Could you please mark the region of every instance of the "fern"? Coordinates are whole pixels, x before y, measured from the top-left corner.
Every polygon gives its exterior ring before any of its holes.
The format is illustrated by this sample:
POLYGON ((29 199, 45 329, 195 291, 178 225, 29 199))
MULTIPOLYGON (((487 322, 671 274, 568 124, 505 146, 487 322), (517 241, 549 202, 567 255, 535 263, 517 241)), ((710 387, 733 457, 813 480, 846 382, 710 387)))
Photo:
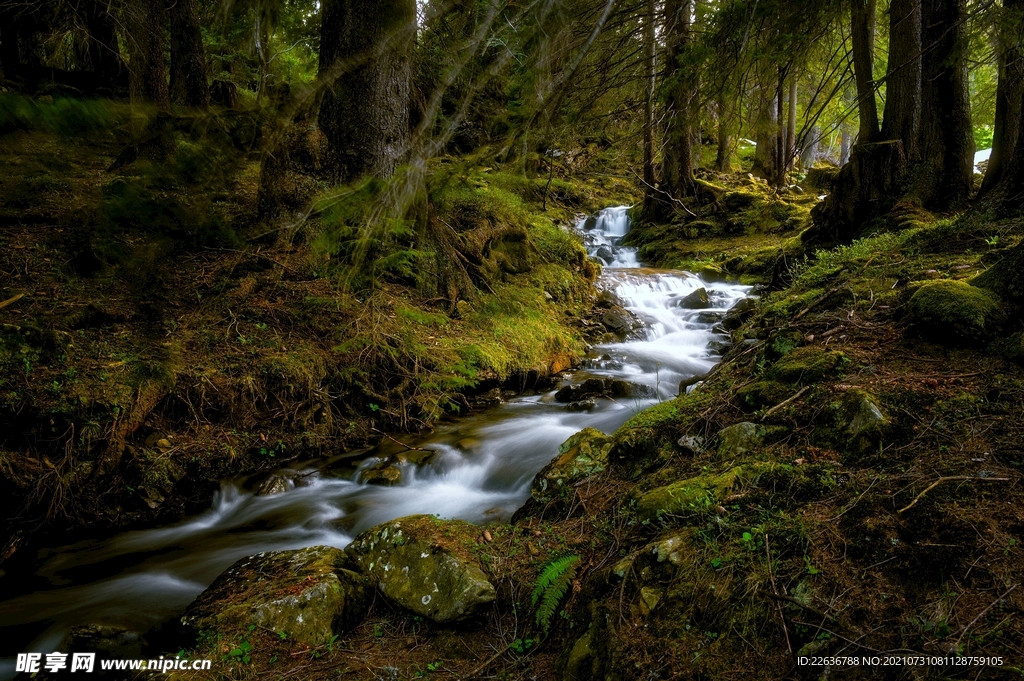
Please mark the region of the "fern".
POLYGON ((536 621, 546 635, 550 627, 551 621, 577 572, 580 559, 578 555, 570 555, 549 562, 542 571, 536 582, 532 597, 532 603, 536 610, 536 621))

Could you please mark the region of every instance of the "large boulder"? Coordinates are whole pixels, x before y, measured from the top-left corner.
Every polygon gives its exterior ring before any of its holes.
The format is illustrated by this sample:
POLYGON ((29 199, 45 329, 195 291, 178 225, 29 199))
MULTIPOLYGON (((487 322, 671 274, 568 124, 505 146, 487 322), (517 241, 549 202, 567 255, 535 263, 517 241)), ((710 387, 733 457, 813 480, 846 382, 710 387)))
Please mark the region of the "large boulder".
POLYGON ((560 496, 576 481, 603 471, 608 463, 608 457, 613 445, 612 438, 593 428, 586 428, 572 436, 560 445, 557 456, 535 476, 531 489, 532 498, 541 503, 547 503, 560 496))
POLYGON ((940 342, 956 344, 973 344, 987 341, 1006 319, 1006 310, 999 297, 992 291, 955 280, 938 280, 923 284, 910 299, 911 312, 915 326, 924 335, 940 342))
POLYGON ((432 516, 421 515, 402 518, 376 526, 358 536, 346 550, 350 558, 391 602, 440 624, 465 620, 477 614, 481 608, 495 600, 496 592, 467 546, 479 532, 479 528, 458 520, 441 520, 432 516))
POLYGON ((342 550, 324 545, 297 550, 261 553, 241 559, 218 577, 187 609, 181 623, 196 632, 208 630, 227 635, 244 632, 252 625, 281 633, 289 639, 312 645, 320 645, 362 620, 367 610, 372 589, 365 578, 355 572, 352 564, 342 550))

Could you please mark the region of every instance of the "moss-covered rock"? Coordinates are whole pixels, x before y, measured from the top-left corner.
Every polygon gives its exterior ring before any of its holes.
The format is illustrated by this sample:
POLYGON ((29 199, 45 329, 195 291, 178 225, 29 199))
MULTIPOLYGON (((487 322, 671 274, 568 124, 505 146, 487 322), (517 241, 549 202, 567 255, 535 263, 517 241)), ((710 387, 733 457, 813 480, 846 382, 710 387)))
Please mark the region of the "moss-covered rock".
POLYGON ((535 476, 531 489, 532 497, 538 502, 547 503, 566 494, 566 490, 576 481, 603 471, 608 463, 608 456, 613 446, 612 438, 593 428, 586 428, 571 437, 559 446, 558 455, 543 469, 535 476))
POLYGON ((817 382, 830 375, 838 372, 848 362, 848 358, 841 352, 833 351, 828 351, 816 346, 808 346, 794 350, 784 356, 773 365, 769 373, 770 377, 782 382, 808 384, 817 382))
POLYGON ((1024 242, 1022 242, 994 265, 976 278, 971 283, 976 286, 989 289, 1004 299, 1019 305, 1024 305, 1024 242))
POLYGON ((744 386, 736 391, 736 395, 745 406, 754 409, 758 409, 773 406, 788 398, 792 392, 792 388, 776 381, 757 381, 757 382, 744 386))
POLYGON ((639 497, 636 504, 636 510, 641 521, 657 521, 665 516, 689 514, 705 510, 711 506, 720 502, 737 483, 743 470, 740 466, 723 473, 703 475, 653 489, 639 497))
POLYGON ((723 459, 731 459, 742 455, 760 446, 763 442, 764 428, 749 422, 741 422, 723 429, 717 435, 718 448, 717 452, 719 457, 723 459))
POLYGON ((851 390, 844 396, 843 405, 843 432, 850 437, 852 442, 857 449, 863 450, 873 445, 883 433, 889 422, 879 407, 875 398, 866 392, 858 390, 851 390))
POLYGON ((371 590, 365 578, 355 572, 344 552, 333 547, 317 546, 300 550, 263 553, 241 559, 224 572, 187 609, 181 620, 183 625, 195 632, 211 631, 224 637, 246 632, 253 625, 284 634, 287 638, 312 645, 325 644, 333 636, 358 623, 366 613, 371 590))
POLYGON ((923 284, 910 299, 911 314, 916 327, 925 336, 944 343, 977 343, 987 341, 1006 319, 1006 311, 1000 298, 992 291, 954 280, 939 280, 923 284))
POLYGON ((464 521, 438 519, 432 516, 409 516, 376 526, 358 536, 346 550, 349 557, 391 602, 438 623, 445 623, 465 620, 477 614, 481 607, 495 601, 496 590, 466 547, 479 530, 464 521))

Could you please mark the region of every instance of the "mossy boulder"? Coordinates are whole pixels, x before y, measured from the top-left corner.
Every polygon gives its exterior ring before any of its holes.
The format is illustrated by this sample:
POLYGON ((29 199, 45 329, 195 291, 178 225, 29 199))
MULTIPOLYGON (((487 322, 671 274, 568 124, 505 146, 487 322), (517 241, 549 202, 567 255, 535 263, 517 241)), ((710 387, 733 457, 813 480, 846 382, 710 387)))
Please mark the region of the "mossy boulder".
POLYGON ((608 464, 608 457, 613 445, 612 438, 593 428, 586 428, 572 436, 559 446, 558 455, 543 469, 535 476, 531 489, 532 498, 541 503, 546 503, 565 495, 574 482, 603 471, 608 464))
POLYGON ((773 365, 768 375, 775 380, 787 383, 809 384, 818 382, 827 376, 836 374, 849 360, 843 353, 835 351, 828 351, 816 346, 806 346, 795 350, 785 355, 773 365))
POLYGON ((239 560, 218 577, 187 609, 180 622, 194 632, 211 631, 226 637, 246 632, 252 625, 283 634, 289 639, 313 645, 326 643, 335 635, 360 622, 366 613, 372 589, 365 578, 354 571, 354 566, 342 550, 324 545, 299 550, 262 553, 239 560))
POLYGON ((698 476, 653 489, 643 494, 637 499, 636 510, 641 521, 652 522, 660 519, 665 516, 690 514, 705 510, 723 500, 738 482, 743 471, 742 467, 736 467, 720 474, 709 474, 698 476))
POLYGON ((777 465, 766 462, 756 462, 748 465, 737 466, 718 474, 705 474, 653 489, 639 496, 636 503, 637 514, 642 522, 651 522, 673 515, 686 515, 706 510, 724 502, 731 491, 740 485, 754 483, 763 475, 779 470, 777 465))
POLYGON ((717 452, 719 457, 723 459, 729 459, 741 456, 747 452, 755 449, 763 443, 765 429, 749 422, 741 422, 723 429, 717 435, 718 448, 717 452))
POLYGON ((496 590, 469 549, 479 529, 463 521, 438 519, 432 516, 408 516, 376 526, 358 536, 346 550, 349 557, 392 603, 439 623, 450 623, 472 618, 486 605, 495 600, 496 590))
POLYGON ((925 336, 946 344, 976 344, 987 341, 1006 319, 1006 310, 1000 298, 992 291, 955 280, 938 280, 923 284, 910 299, 912 320, 919 331, 925 336))
POLYGON ((881 437, 889 423, 874 397, 866 392, 858 390, 850 390, 844 397, 842 404, 842 432, 849 437, 852 447, 860 451, 865 451, 875 445, 881 437))
POLYGON ((788 398, 792 392, 792 388, 776 381, 760 381, 744 386, 736 391, 736 395, 745 406, 754 409, 758 409, 773 406, 788 398))

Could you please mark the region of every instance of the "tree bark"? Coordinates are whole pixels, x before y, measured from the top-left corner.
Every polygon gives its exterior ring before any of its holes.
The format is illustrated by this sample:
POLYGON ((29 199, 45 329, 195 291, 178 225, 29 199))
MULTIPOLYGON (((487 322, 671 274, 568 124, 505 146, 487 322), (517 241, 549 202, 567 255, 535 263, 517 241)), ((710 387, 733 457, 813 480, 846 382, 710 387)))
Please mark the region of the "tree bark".
POLYGON ((969 199, 973 185, 973 156, 974 150, 967 66, 968 44, 966 0, 922 0, 922 104, 920 130, 920 163, 911 193, 926 207, 937 210, 954 208, 969 199))
POLYGON ((881 135, 882 140, 900 140, 903 145, 905 156, 912 165, 919 159, 918 141, 921 104, 921 0, 892 0, 890 7, 890 26, 889 59, 886 80, 886 98, 881 135))
POLYGON ((844 128, 841 130, 840 139, 840 168, 849 162, 850 157, 851 145, 852 140, 849 131, 844 128))
POLYGON ((798 80, 795 70, 791 78, 789 89, 788 121, 786 150, 787 156, 787 166, 791 171, 797 156, 797 144, 796 140, 797 124, 797 112, 798 80))
POLYGON ((322 7, 319 77, 324 89, 318 120, 328 144, 327 172, 331 180, 338 183, 347 183, 368 174, 381 178, 390 177, 405 154, 409 136, 411 57, 416 31, 416 0, 324 0, 322 7))
POLYGON ((778 124, 777 113, 778 109, 777 100, 773 91, 773 98, 763 101, 756 123, 757 134, 756 139, 756 146, 753 170, 761 175, 768 181, 773 181, 777 174, 776 160, 777 156, 777 132, 778 124))
POLYGON ((731 139, 729 133, 728 121, 729 117, 727 107, 725 103, 725 96, 720 98, 717 106, 718 110, 717 145, 715 165, 716 170, 720 172, 730 172, 731 168, 731 139))
POLYGON ((786 185, 787 157, 785 110, 785 88, 786 70, 780 67, 779 71, 775 101, 777 105, 776 118, 777 123, 775 149, 776 153, 775 164, 776 175, 769 179, 774 187, 779 188, 786 185))
POLYGON ((1024 0, 1004 0, 999 29, 998 79, 992 149, 988 164, 979 195, 986 194, 999 184, 1008 158, 1012 155, 1021 125, 1022 109, 1022 98, 1024 94, 1024 50, 1021 43, 1024 38, 1024 0))
POLYGON ((691 0, 665 0, 666 22, 665 32, 666 52, 665 80, 667 84, 666 109, 667 124, 663 152, 663 182, 667 193, 677 200, 695 195, 696 187, 693 172, 693 146, 691 121, 694 92, 694 82, 692 74, 679 62, 691 43, 691 0))
POLYGON ((643 174, 645 186, 644 191, 644 214, 650 217, 656 198, 655 191, 656 185, 654 153, 654 101, 656 93, 657 71, 655 27, 656 9, 654 0, 647 0, 643 36, 645 49, 646 83, 646 93, 644 105, 644 161, 643 174))
POLYGON ((164 0, 134 0, 128 7, 128 12, 130 53, 129 76, 130 95, 133 103, 152 103, 162 107, 169 106, 169 92, 165 72, 164 0))
POLYGON ((124 69, 117 38, 115 18, 109 0, 88 0, 81 5, 81 9, 88 38, 86 51, 89 69, 93 71, 104 86, 114 88, 122 76, 124 69))
POLYGON ((820 127, 814 126, 805 136, 801 145, 800 154, 801 167, 805 172, 812 168, 817 158, 817 154, 820 140, 821 132, 820 127))
POLYGON ((878 134, 879 125, 873 74, 873 67, 876 21, 876 0, 851 0, 851 18, 853 57, 858 103, 858 110, 860 125, 858 143, 868 143, 874 141, 878 134))
POLYGON ((203 45, 197 4, 196 0, 169 0, 170 30, 170 98, 173 103, 196 108, 207 108, 209 103, 209 86, 207 81, 205 53, 203 45))

